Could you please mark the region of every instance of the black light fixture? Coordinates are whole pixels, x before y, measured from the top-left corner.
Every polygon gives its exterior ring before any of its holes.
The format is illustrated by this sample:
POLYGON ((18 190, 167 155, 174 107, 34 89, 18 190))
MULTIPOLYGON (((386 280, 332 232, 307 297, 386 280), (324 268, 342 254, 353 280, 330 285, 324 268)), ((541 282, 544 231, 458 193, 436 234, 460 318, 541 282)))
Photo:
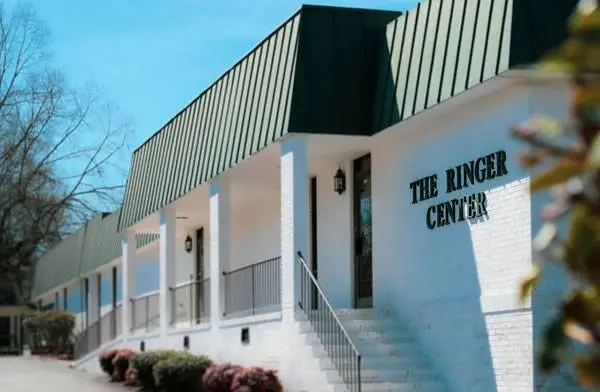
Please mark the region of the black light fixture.
POLYGON ((188 254, 189 253, 192 251, 193 247, 193 241, 190 235, 187 235, 186 239, 185 240, 185 250, 188 254))
POLYGON ((341 169, 343 168, 338 168, 338 169, 333 179, 333 185, 334 191, 340 195, 344 193, 346 189, 346 177, 345 172, 341 169))

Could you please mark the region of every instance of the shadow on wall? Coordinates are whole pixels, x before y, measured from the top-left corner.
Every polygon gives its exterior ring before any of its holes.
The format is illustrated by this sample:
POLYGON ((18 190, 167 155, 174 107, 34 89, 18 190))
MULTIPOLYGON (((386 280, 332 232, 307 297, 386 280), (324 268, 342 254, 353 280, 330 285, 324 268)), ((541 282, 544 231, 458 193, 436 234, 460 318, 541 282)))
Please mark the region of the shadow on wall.
POLYGON ((517 304, 518 281, 528 271, 531 254, 529 179, 514 159, 510 159, 517 144, 508 139, 506 122, 512 122, 511 117, 522 117, 523 103, 520 98, 501 102, 487 102, 468 122, 456 120, 443 123, 444 130, 438 132, 440 124, 436 122, 434 132, 421 129, 405 139, 403 145, 373 155, 378 162, 374 170, 375 200, 384 206, 374 206, 375 214, 375 250, 379 249, 374 265, 374 278, 381 282, 377 285, 376 302, 388 301, 406 321, 412 325, 440 374, 445 376, 450 390, 479 392, 531 385, 532 346, 531 341, 531 311, 517 304), (448 170, 501 151, 505 153, 507 170, 501 175, 455 189, 449 186, 448 170), (428 185, 413 185, 417 194, 416 203, 411 183, 427 184, 433 174, 437 175, 437 194, 430 198, 420 196, 421 188, 428 185), (476 205, 484 199, 486 208, 473 219, 463 219, 468 209, 469 197, 476 205), (481 138, 481 129, 489 130, 481 138))
MULTIPOLYGON (((557 315, 558 305, 569 289, 569 283, 566 271, 559 265, 549 265, 546 269, 532 296, 533 324, 533 334, 534 356, 540 350, 545 327, 557 315)), ((571 365, 564 365, 559 372, 545 379, 536 366, 534 379, 539 391, 559 390, 563 392, 584 391, 577 381, 574 369, 571 365)), ((532 214, 534 218, 539 216, 542 206, 552 199, 548 194, 539 194, 532 199, 532 214)), ((564 219, 558 222, 560 235, 564 238, 568 230, 568 220, 564 219)), ((533 237, 541 229, 543 222, 539 219, 532 219, 532 233, 533 237)))

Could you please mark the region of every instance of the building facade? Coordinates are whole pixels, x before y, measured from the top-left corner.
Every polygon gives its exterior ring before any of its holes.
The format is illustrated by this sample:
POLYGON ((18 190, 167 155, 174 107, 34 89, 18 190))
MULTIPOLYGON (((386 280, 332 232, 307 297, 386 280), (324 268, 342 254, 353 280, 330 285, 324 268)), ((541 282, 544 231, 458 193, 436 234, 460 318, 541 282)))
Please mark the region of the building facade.
MULTIPOLYGON (((566 37, 566 21, 576 1, 466 0, 431 0, 406 13, 304 6, 143 144, 134 153, 121 209, 97 218, 42 257, 36 269, 34 296, 43 306, 52 303, 78 313, 81 346, 78 366, 96 370, 98 349, 118 346, 149 349, 171 347, 207 354, 218 360, 275 367, 289 388, 316 391, 534 391, 539 380, 534 364, 536 339, 565 283, 550 275, 528 304, 518 303, 518 282, 531 266, 531 236, 540 223, 534 216, 540 201, 529 195, 529 176, 515 160, 519 145, 509 136, 509 128, 539 113, 566 118, 567 89, 564 81, 531 79, 521 66, 534 61, 566 37)), ((569 389, 568 376, 548 380, 547 388, 569 389)))

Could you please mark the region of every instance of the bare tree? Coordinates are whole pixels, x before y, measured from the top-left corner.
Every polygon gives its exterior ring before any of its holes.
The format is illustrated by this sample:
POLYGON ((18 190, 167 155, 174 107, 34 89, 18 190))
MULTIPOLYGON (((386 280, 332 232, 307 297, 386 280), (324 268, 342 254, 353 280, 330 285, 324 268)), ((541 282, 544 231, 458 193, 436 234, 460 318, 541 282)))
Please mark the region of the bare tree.
POLYGON ((23 283, 35 257, 59 241, 64 235, 77 229, 88 219, 99 212, 114 209, 122 197, 124 171, 117 164, 124 161, 122 154, 128 152, 126 143, 130 129, 127 123, 114 117, 115 109, 101 102, 99 95, 92 88, 74 89, 69 87, 62 74, 51 66, 51 57, 47 51, 49 32, 30 6, 20 5, 10 12, 0 5, 0 274, 22 301, 23 283))

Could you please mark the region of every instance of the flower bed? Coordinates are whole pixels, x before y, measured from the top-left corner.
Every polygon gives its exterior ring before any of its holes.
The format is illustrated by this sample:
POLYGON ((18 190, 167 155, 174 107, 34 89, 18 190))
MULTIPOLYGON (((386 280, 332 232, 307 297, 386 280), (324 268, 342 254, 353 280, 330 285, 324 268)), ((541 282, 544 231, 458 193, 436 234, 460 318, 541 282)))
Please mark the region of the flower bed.
POLYGON ((111 382, 122 382, 129 387, 135 387, 147 392, 282 392, 283 388, 276 371, 257 367, 245 367, 228 363, 214 363, 208 357, 174 350, 157 350, 140 353, 135 353, 128 349, 111 349, 100 354, 99 359, 101 368, 109 377, 111 382))

